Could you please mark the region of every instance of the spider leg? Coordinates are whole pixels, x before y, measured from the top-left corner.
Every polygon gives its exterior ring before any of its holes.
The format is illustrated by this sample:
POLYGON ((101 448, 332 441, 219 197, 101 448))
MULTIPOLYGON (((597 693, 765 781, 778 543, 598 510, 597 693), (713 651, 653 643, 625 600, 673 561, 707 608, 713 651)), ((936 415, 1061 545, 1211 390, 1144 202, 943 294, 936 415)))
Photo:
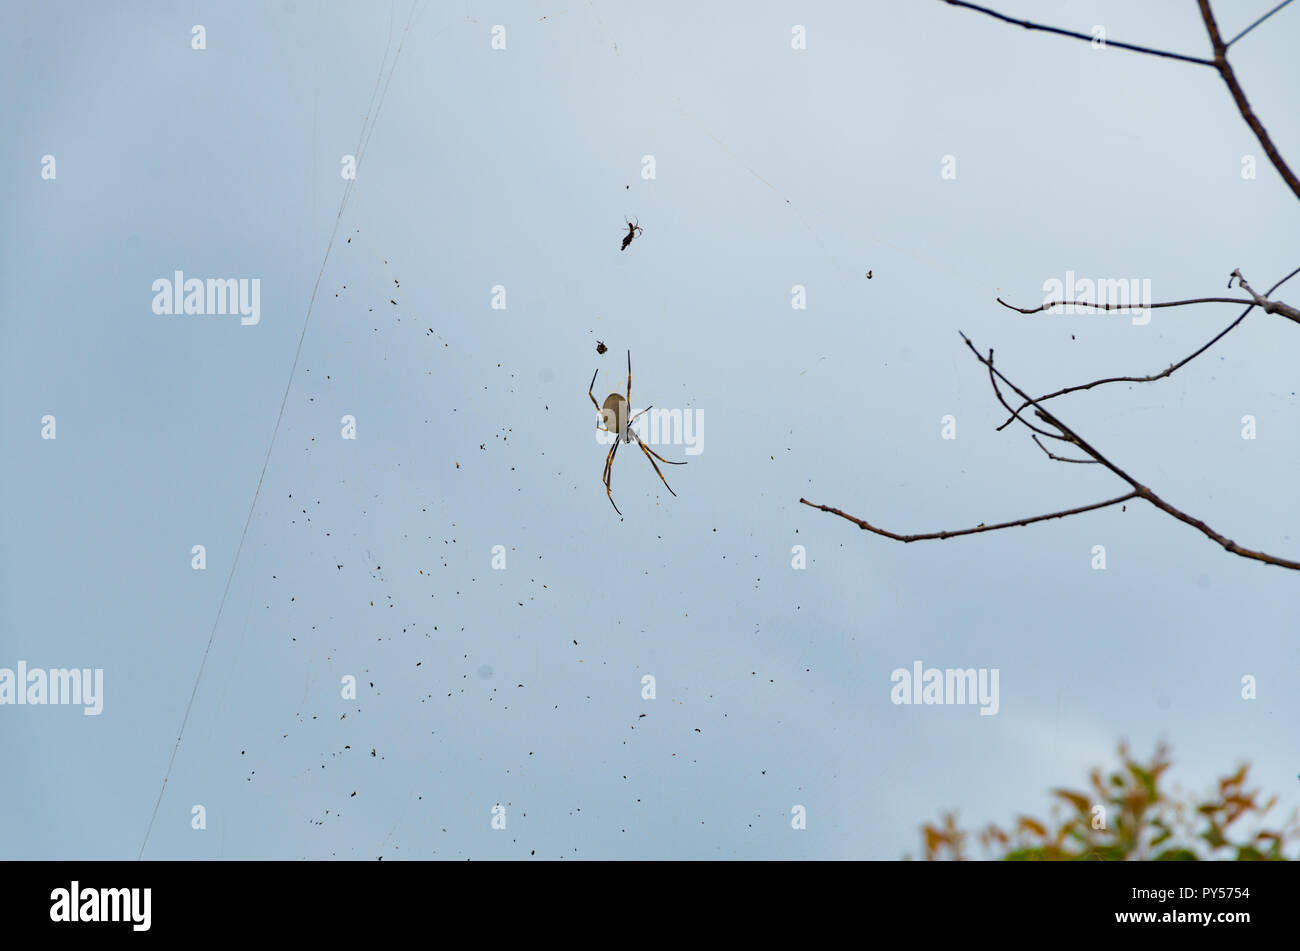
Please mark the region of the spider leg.
POLYGON ((593 375, 593 378, 589 387, 589 397, 600 414, 601 408, 600 406, 596 401, 593 393, 594 383, 599 371, 598 369, 593 375))
POLYGON ((608 454, 602 479, 607 491, 607 496, 616 512, 621 516, 621 512, 613 502, 610 488, 610 484, 612 476, 612 465, 619 441, 615 440, 608 454))
POLYGON ((686 461, 676 462, 666 459, 643 444, 643 448, 654 457, 667 464, 680 465, 688 464, 686 461))
POLYGON ((632 416, 629 422, 629 427, 638 418, 652 408, 652 405, 645 408, 641 411, 632 416))
POLYGON ((626 397, 628 406, 630 412, 631 400, 631 377, 630 354, 630 348, 627 352, 628 370, 627 397, 626 397))
POLYGON ((665 486, 672 495, 676 497, 675 493, 668 484, 662 473, 652 457, 652 455, 640 438, 634 432, 633 435, 636 439, 643 452, 645 452, 647 458, 665 486))

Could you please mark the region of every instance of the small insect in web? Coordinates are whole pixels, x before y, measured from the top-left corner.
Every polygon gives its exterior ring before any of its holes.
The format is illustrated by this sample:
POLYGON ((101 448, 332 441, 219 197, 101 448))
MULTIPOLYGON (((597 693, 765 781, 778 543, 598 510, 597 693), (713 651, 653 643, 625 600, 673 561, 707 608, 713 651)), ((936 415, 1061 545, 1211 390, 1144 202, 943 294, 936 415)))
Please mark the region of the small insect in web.
POLYGON ((613 502, 610 487, 613 463, 619 443, 636 442, 669 492, 675 497, 675 492, 671 489, 655 461, 657 459, 667 464, 683 465, 688 463, 667 460, 647 447, 631 426, 637 419, 653 407, 648 406, 629 419, 631 384, 630 349, 628 355, 628 377, 626 397, 616 392, 610 394, 602 406, 595 401, 593 390, 598 370, 594 373, 589 389, 589 397, 601 417, 598 427, 617 436, 608 453, 602 475, 602 480, 611 504, 621 517, 621 512, 613 502))
POLYGON ((608 348, 603 342, 598 340, 596 343, 596 350, 598 354, 602 354, 606 353, 608 348))
POLYGON ((869 270, 866 273, 866 278, 868 279, 872 279, 872 272, 873 271, 869 270))
POLYGON ((639 225, 639 218, 636 223, 630 222, 624 219, 629 229, 627 235, 624 236, 620 250, 625 250, 629 245, 637 234, 643 233, 643 229, 639 225))

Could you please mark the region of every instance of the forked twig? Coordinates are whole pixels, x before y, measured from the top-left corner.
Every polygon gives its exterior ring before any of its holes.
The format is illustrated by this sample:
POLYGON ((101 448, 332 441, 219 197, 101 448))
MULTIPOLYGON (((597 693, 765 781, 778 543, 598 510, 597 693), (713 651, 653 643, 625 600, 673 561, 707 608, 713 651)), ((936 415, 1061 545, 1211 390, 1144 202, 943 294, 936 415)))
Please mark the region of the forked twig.
POLYGON ((1238 268, 1232 272, 1229 283, 1231 287, 1231 280, 1236 278, 1239 286, 1250 294, 1254 304, 1270 314, 1279 314, 1296 322, 1300 322, 1300 311, 1290 305, 1276 301, 1271 301, 1255 292, 1245 280, 1238 268))
MULTIPOLYGON (((1205 352, 1240 324, 1256 305, 1251 302, 1236 319, 1205 344, 1189 355, 1159 373, 1145 376, 1121 376, 1098 379, 1088 383, 1066 387, 1024 403, 997 429, 1002 430, 1018 417, 1018 413, 1031 405, 1037 405, 1060 396, 1089 389, 1101 385, 1118 382, 1154 382, 1169 376, 1205 352)), ((1281 279, 1270 288, 1265 297, 1273 293, 1285 283, 1300 273, 1299 267, 1281 279)))
POLYGON ((1295 196, 1300 199, 1300 181, 1282 158, 1261 122, 1255 114, 1227 59, 1227 44, 1221 39, 1209 0, 1198 0, 1200 11, 1214 51, 1214 65, 1227 86, 1243 118, 1249 126, 1272 163, 1295 196))
MULTIPOLYGON (((1215 530, 1203 521, 1172 505, 1111 461, 1059 418, 1040 406, 1035 406, 1035 416, 1059 432, 1054 437, 1071 443, 1090 457, 1090 461, 1100 464, 1130 486, 1132 491, 1120 497, 1072 509, 991 525, 981 525, 974 528, 908 535, 887 531, 835 508, 800 499, 801 503, 838 516, 854 523, 863 529, 898 541, 907 542, 946 538, 1025 525, 1054 518, 1062 518, 1110 506, 1135 498, 1143 499, 1172 517, 1196 529, 1229 552, 1238 556, 1294 570, 1300 570, 1300 563, 1243 547, 1215 530)), ((1027 406, 1033 404, 1033 400, 994 366, 992 350, 986 358, 963 333, 962 338, 976 359, 988 368, 993 387, 1005 406, 997 384, 998 380, 1022 398, 1027 406)), ((1014 417, 1036 433, 1042 431, 1017 414, 1014 417)))
MULTIPOLYGON (((1296 197, 1300 199, 1300 181, 1282 158, 1261 122, 1255 114, 1227 59, 1228 46, 1239 39, 1278 9, 1272 11, 1227 43, 1222 40, 1208 0, 1198 0, 1199 9, 1214 52, 1212 60, 1106 39, 1105 45, 1145 54, 1215 68, 1225 82, 1240 113, 1275 168, 1296 197)), ((1090 35, 1008 16, 990 8, 960 0, 942 0, 949 5, 972 10, 1004 22, 1030 30, 1047 32, 1092 43, 1095 38, 1090 35)))

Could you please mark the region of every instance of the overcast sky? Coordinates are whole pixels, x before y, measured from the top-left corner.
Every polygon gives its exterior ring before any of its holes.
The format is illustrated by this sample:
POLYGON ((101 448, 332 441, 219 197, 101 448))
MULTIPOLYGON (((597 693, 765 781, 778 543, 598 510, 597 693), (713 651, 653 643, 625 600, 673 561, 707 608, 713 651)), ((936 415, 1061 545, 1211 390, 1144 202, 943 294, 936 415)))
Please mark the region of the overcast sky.
MULTIPOLYGON (((798 503, 802 496, 903 534, 962 528, 1102 501, 1127 488, 1100 467, 1057 464, 1010 427, 959 330, 1035 394, 1109 375, 1155 373, 1196 349, 1241 313, 1233 304, 1156 311, 1145 326, 1127 317, 1016 315, 994 297, 1034 307, 1051 279, 1148 280, 1155 300, 1222 295, 1234 267, 1262 290, 1300 264, 1300 206, 1266 159, 1214 70, 1022 30, 938 2, 684 3, 399 1, 393 4, 7 4, 0 12, 0 83, 9 130, 0 143, 0 668, 102 668, 102 714, 70 706, 0 706, 2 856, 129 859, 140 852, 201 665, 203 670, 145 858, 899 858, 920 853, 919 825, 954 807, 968 826, 1048 813, 1050 787, 1077 786, 1127 738, 1139 757, 1170 741, 1174 784, 1196 793, 1244 759, 1282 814, 1300 804, 1297 573, 1231 556, 1194 530, 1141 503, 994 534, 904 545, 798 503), (608 504, 591 401, 623 388, 631 350, 634 404, 688 413, 701 442, 658 445, 673 498, 634 444, 617 453, 608 504), (891 672, 914 666, 998 670, 998 707, 893 704, 891 672), (155 314, 155 280, 257 279, 259 318, 155 314), (628 218, 644 229, 620 252, 628 218)), ((1055 412, 1137 479, 1242 545, 1298 559, 1296 325, 1256 312, 1212 350, 1166 381, 1103 387, 1057 401, 1055 412)), ((1193 2, 1005 2, 1006 13, 1199 56, 1210 50, 1193 2)), ((1283 154, 1300 164, 1298 9, 1287 9, 1232 48, 1242 84, 1283 154)), ((1219 3, 1222 32, 1232 36, 1270 4, 1219 3)))

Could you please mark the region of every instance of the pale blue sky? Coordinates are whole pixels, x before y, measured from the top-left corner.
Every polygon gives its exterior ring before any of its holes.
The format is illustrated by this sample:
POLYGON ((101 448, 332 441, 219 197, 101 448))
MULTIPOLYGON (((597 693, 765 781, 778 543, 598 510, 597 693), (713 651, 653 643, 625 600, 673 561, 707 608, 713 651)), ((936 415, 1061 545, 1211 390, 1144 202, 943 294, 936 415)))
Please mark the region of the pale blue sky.
MULTIPOLYGON (((0 665, 103 667, 105 711, 0 706, 2 856, 120 859, 138 854, 241 536, 344 187, 339 161, 371 134, 326 267, 261 492, 146 858, 898 857, 919 851, 919 825, 956 806, 969 825, 1047 812, 1049 787, 1076 784, 1126 736, 1142 756, 1162 737, 1174 744, 1174 782, 1196 791, 1243 758, 1286 811, 1298 805, 1297 575, 1230 556, 1187 527, 1140 505, 992 535, 902 546, 797 503, 803 495, 904 533, 963 527, 1103 500, 1125 488, 1096 467, 1058 465, 1010 430, 957 332, 966 332, 1027 390, 1158 370, 1200 346, 1241 310, 1228 305, 1158 312, 1147 327, 1100 317, 1021 317, 994 304, 996 292, 1036 305, 1049 278, 1148 278, 1157 300, 1220 294, 1233 267, 1264 288, 1299 264, 1300 206, 1268 164, 1214 71, 1031 33, 935 2, 803 3, 420 2, 392 69, 411 4, 292 3, 7 5, 0 13, 0 77, 9 132, 0 143, 0 441, 0 665), (674 499, 633 449, 620 451, 613 478, 621 521, 606 502, 587 384, 598 366, 597 399, 618 387, 631 349, 635 403, 702 411, 705 451, 668 472, 674 499), (179 268, 189 276, 260 278, 261 322, 153 315, 151 283, 179 268), (1000 708, 893 706, 889 673, 914 663, 1000 669, 1000 708), (626 253, 618 250, 625 215, 645 228, 626 253), (345 674, 362 682, 356 702, 339 698, 345 674), (190 569, 192 545, 207 546, 207 571, 190 569), (1242 180, 1242 155, 1259 157, 1258 179, 1242 180), (1244 674, 1258 677, 1258 700, 1240 699, 1244 674), (507 830, 490 828, 494 803, 507 804, 507 830), (43 415, 57 416, 57 440, 39 438, 43 415), (791 546, 806 545, 808 569, 791 569, 791 546), (808 309, 791 310, 792 285, 807 287, 808 309), (807 50, 791 50, 792 25, 807 27, 807 50), (206 806, 207 830, 190 829, 192 805, 206 806), (192 25, 205 25, 207 50, 190 49, 192 25), (506 26, 507 49, 490 49, 492 25, 506 26), (942 156, 956 156, 957 180, 940 179, 942 156), (644 674, 657 677, 657 700, 640 699, 644 674), (794 804, 807 807, 807 830, 790 829, 794 804), (339 438, 345 414, 356 416, 358 439, 339 438), (507 548, 507 570, 491 570, 493 545, 507 548), (957 417, 957 440, 939 438, 946 414, 957 417)), ((1105 388, 1059 402, 1057 412, 1135 476, 1242 544, 1297 558, 1295 325, 1256 313, 1206 356, 1158 385, 1105 388)), ((1209 48, 1192 2, 1006 2, 1005 12, 1203 56, 1209 48)), ((1299 164, 1297 10, 1286 10, 1232 49, 1243 84, 1282 152, 1299 164)), ((1219 3, 1228 35, 1268 7, 1219 3)))

